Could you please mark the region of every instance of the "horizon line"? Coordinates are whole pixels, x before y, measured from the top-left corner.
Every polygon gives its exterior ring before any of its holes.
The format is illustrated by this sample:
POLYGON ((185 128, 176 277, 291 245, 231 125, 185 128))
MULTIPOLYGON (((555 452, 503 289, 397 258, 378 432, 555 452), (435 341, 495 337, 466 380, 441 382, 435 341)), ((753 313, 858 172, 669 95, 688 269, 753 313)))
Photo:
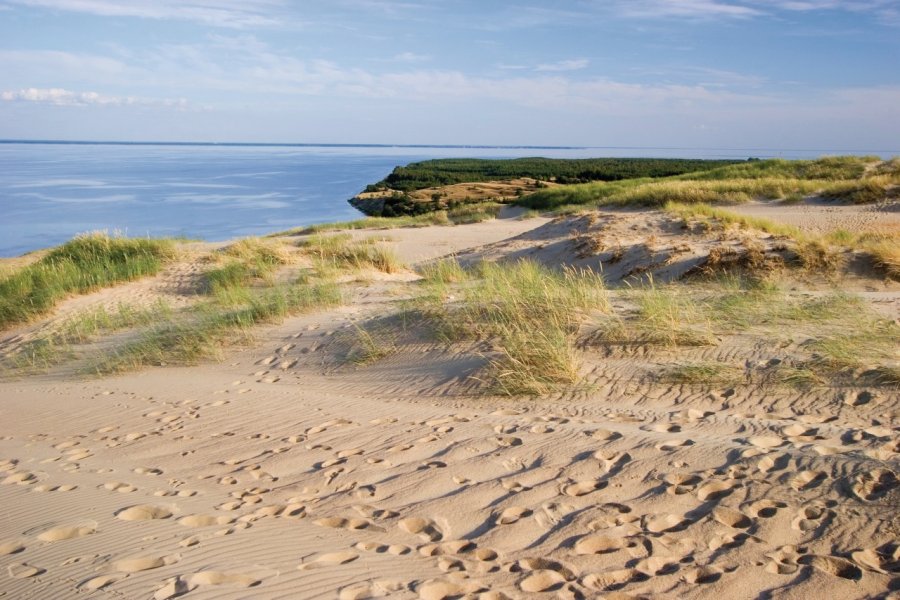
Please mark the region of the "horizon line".
POLYGON ((899 155, 900 150, 878 150, 803 148, 772 148, 752 147, 746 148, 691 146, 622 146, 546 145, 511 144, 427 144, 361 143, 327 142, 238 142, 139 140, 134 141, 118 140, 72 140, 50 139, 11 139, 0 139, 0 144, 67 145, 169 146, 242 147, 314 147, 337 148, 433 148, 460 149, 524 149, 547 150, 709 150, 741 152, 808 152, 865 154, 869 153, 899 155))

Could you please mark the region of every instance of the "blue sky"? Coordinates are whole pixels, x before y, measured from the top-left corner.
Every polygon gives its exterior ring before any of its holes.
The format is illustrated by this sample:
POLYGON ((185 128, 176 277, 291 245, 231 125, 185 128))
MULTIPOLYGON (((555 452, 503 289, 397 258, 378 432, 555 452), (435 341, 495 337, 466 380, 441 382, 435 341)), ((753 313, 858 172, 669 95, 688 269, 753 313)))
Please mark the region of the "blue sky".
POLYGON ((819 149, 834 151, 891 151, 900 149, 900 0, 572 0, 568 2, 442 0, 0 0, 0 138, 207 141, 485 144, 819 149))

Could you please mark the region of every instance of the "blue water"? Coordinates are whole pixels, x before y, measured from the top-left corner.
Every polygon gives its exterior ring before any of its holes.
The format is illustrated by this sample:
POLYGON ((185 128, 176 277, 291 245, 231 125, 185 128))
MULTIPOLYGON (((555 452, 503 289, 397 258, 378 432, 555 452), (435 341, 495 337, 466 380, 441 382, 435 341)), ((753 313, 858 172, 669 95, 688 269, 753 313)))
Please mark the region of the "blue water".
POLYGON ((125 145, 0 143, 0 256, 13 256, 64 242, 78 233, 101 230, 133 236, 182 236, 210 240, 265 234, 298 226, 357 218, 361 215, 346 202, 368 184, 380 180, 396 166, 419 160, 452 156, 485 157, 541 156, 567 158, 599 156, 664 156, 708 158, 762 156, 771 154, 741 150, 598 148, 591 149, 415 147, 125 145))

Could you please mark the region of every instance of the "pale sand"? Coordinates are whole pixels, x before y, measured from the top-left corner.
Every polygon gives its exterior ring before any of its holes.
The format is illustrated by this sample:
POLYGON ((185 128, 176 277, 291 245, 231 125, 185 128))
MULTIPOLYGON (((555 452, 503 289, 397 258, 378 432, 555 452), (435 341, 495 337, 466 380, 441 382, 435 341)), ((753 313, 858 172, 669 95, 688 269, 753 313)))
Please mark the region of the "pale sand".
MULTIPOLYGON (((536 400, 483 398, 467 375, 484 360, 473 349, 450 350, 426 340, 406 345, 395 356, 365 367, 341 366, 334 358, 337 334, 353 320, 388 311, 411 277, 407 274, 356 284, 353 304, 262 328, 258 346, 231 352, 223 363, 191 368, 158 368, 121 376, 87 380, 56 374, 0 383, 0 598, 424 598, 850 598, 885 597, 897 589, 900 530, 897 486, 900 398, 886 390, 868 397, 856 389, 763 393, 751 386, 709 387, 657 383, 647 375, 663 357, 641 347, 606 356, 585 349, 584 377, 592 387, 536 400)), ((610 213, 590 225, 577 220, 496 221, 472 226, 356 233, 389 237, 409 261, 455 252, 467 259, 515 255, 589 265, 584 234, 596 225, 638 234, 641 226, 654 236, 648 255, 668 249, 665 226, 655 227, 652 213, 610 213)), ((68 302, 57 314, 120 297, 189 297, 191 265, 176 265, 162 276, 68 302)), ((759 340, 735 336, 714 347, 683 349, 684 358, 763 364, 774 356, 759 340)), ((889 287, 881 310, 897 316, 896 290, 889 287)), ((4 336, 4 348, 16 345, 33 327, 4 336)), ((630 246, 626 258, 634 266, 638 252, 630 246)), ((781 353, 798 351, 800 339, 781 353)))

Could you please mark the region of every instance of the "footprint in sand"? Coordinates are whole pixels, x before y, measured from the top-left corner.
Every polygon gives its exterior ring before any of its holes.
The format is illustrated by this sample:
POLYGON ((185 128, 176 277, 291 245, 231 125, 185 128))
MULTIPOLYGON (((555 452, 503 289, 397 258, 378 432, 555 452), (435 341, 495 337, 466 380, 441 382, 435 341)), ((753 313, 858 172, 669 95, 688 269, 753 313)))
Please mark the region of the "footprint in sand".
POLYGON ((607 450, 599 450, 594 453, 594 458, 602 462, 604 466, 602 466, 604 473, 611 473, 619 469, 631 460, 631 456, 626 452, 607 450))
POLYGON ((810 566, 815 569, 833 576, 854 580, 861 579, 862 575, 861 569, 853 563, 845 559, 839 557, 824 555, 804 555, 798 559, 798 563, 810 566))
POLYGON ((713 518, 718 522, 728 527, 739 529, 746 529, 752 525, 752 520, 740 511, 723 507, 717 507, 712 513, 713 518))
POLYGON ((71 484, 58 485, 42 484, 37 485, 30 491, 39 493, 48 492, 64 492, 71 491, 75 490, 79 486, 71 484))
POLYGON ((497 523, 501 525, 507 525, 515 523, 521 519, 529 516, 533 514, 533 510, 523 507, 514 506, 504 509, 497 518, 497 523))
POLYGON ((804 532, 812 531, 827 524, 834 517, 835 512, 821 505, 816 504, 812 504, 803 507, 799 510, 796 516, 792 521, 792 528, 799 531, 804 532))
POLYGON ((712 583, 719 580, 723 572, 721 568, 706 565, 708 566, 700 566, 687 570, 682 579, 689 584, 701 584, 712 583))
POLYGON ((767 473, 783 469, 787 467, 790 460, 790 456, 786 454, 773 453, 764 455, 757 464, 757 469, 763 473, 767 473))
POLYGON ((399 528, 408 533, 415 535, 427 541, 435 542, 443 539, 444 534, 434 521, 425 518, 415 517, 400 520, 398 524, 399 528))
POLYGON ((131 484, 123 482, 109 482, 101 486, 105 489, 109 491, 114 491, 120 493, 130 493, 135 491, 139 488, 131 484))
POLYGON ((362 516, 368 518, 380 520, 394 518, 401 514, 396 511, 386 509, 382 509, 369 505, 353 505, 352 508, 362 516))
POLYGON ((152 600, 168 600, 179 597, 202 586, 222 586, 240 588, 247 588, 259 586, 266 578, 277 576, 279 572, 269 569, 260 568, 247 571, 234 571, 212 570, 202 571, 188 575, 182 575, 168 580, 155 593, 152 600))
POLYGON ((791 481, 790 484, 792 488, 798 491, 803 491, 817 486, 828 477, 825 472, 821 471, 804 470, 799 472, 791 481))
POLYGON ((500 447, 513 447, 518 446, 523 444, 522 439, 517 437, 513 436, 498 435, 500 436, 494 436, 493 440, 496 445, 500 447))
POLYGON ((781 446, 785 443, 784 439, 778 436, 772 435, 761 435, 759 436, 750 437, 747 441, 752 446, 763 449, 769 449, 781 446))
POLYGON ((389 596, 395 593, 404 591, 409 587, 407 583, 391 580, 380 580, 372 582, 356 583, 339 589, 338 600, 365 600, 373 598, 380 598, 389 596))
POLYGON ((873 501, 882 497, 900 485, 900 480, 894 472, 883 468, 875 468, 873 470, 861 473, 855 477, 853 483, 850 487, 851 492, 858 498, 865 501, 873 501))
POLYGON ((36 483, 38 480, 36 474, 26 471, 20 471, 7 476, 0 483, 3 485, 30 485, 36 483))
POLYGON ((695 443, 690 439, 684 439, 682 440, 669 440, 661 442, 656 445, 657 450, 664 452, 668 452, 676 450, 684 447, 691 446, 695 443))
POLYGON ((139 474, 151 476, 157 476, 162 474, 163 472, 161 469, 153 467, 138 467, 132 470, 134 473, 139 474))
POLYGON ((46 572, 46 569, 25 563, 16 563, 7 566, 7 571, 10 577, 16 579, 24 579, 38 576, 46 572))
POLYGON ((214 515, 198 514, 196 515, 188 515, 177 520, 178 524, 188 527, 205 527, 233 524, 236 518, 223 515, 214 515))
POLYGON ((769 518, 774 517, 778 510, 781 509, 786 508, 787 504, 781 502, 768 499, 763 499, 761 500, 755 501, 747 505, 747 511, 751 517, 758 518, 756 517, 769 518))
POLYGON ((600 573, 593 573, 586 576, 582 579, 582 584, 589 589, 599 591, 614 590, 624 586, 633 581, 638 581, 642 579, 646 579, 646 576, 633 568, 623 568, 600 573))
POLYGON ((118 519, 126 521, 136 521, 165 519, 171 517, 175 508, 171 507, 148 505, 138 505, 119 510, 115 515, 118 519))
POLYGON ((704 484, 699 487, 697 491, 697 496, 700 501, 711 501, 720 499, 730 494, 736 487, 734 483, 728 482, 713 481, 704 484))
MULTIPOLYGON (((470 597, 475 594, 485 591, 485 587, 478 583, 473 581, 452 581, 440 579, 433 579, 424 582, 417 587, 416 590, 421 600, 449 600, 455 598, 470 597)), ((362 598, 366 596, 354 596, 357 598, 362 598)), ((341 595, 342 600, 346 597, 341 595)))
POLYGON ((381 527, 374 526, 372 522, 366 519, 358 519, 354 518, 348 519, 340 517, 328 517, 313 521, 316 525, 327 528, 339 529, 358 530, 366 529, 374 531, 384 531, 381 527))
POLYGON ((0 556, 12 555, 24 551, 26 547, 23 541, 15 540, 16 541, 11 541, 0 544, 0 556))
POLYGON ((306 570, 318 567, 325 566, 343 565, 354 561, 359 558, 359 554, 350 550, 335 552, 322 554, 315 558, 298 566, 298 570, 306 570))
POLYGON ((666 475, 663 479, 668 485, 666 492, 673 495, 680 495, 692 491, 701 480, 697 475, 689 473, 674 472, 666 475))
POLYGON ((646 516, 644 523, 644 528, 651 533, 660 533, 679 528, 688 523, 687 519, 683 516, 672 514, 660 514, 662 515, 646 516))
POLYGON ((579 539, 574 545, 574 550, 577 555, 587 555, 612 553, 634 545, 637 543, 623 538, 617 538, 598 535, 589 535, 579 539))
POLYGON ((52 528, 43 532, 37 536, 37 540, 45 542, 55 542, 78 538, 93 534, 97 531, 97 523, 78 526, 65 526, 52 528))
POLYGON ((92 591, 102 590, 111 585, 128 577, 128 573, 111 573, 92 577, 78 584, 77 589, 82 589, 92 591))
POLYGON ((622 434, 616 431, 605 429, 598 429, 585 433, 594 440, 606 442, 615 440, 621 438, 622 434))
POLYGON ((764 569, 768 572, 775 574, 786 575, 795 573, 799 568, 797 561, 801 555, 794 546, 784 546, 776 551, 764 555, 771 560, 764 569))
POLYGON ((177 563, 181 557, 179 554, 165 556, 146 556, 127 558, 114 561, 110 564, 112 570, 119 573, 135 573, 154 569, 177 563))
POLYGON ((578 481, 562 485, 561 492, 564 494, 571 497, 580 497, 602 489, 608 484, 604 481, 596 480, 587 480, 583 481, 578 481))
POLYGON ((863 549, 852 553, 851 558, 859 565, 871 571, 884 574, 888 572, 885 568, 888 562, 888 558, 881 554, 875 549, 863 549))

